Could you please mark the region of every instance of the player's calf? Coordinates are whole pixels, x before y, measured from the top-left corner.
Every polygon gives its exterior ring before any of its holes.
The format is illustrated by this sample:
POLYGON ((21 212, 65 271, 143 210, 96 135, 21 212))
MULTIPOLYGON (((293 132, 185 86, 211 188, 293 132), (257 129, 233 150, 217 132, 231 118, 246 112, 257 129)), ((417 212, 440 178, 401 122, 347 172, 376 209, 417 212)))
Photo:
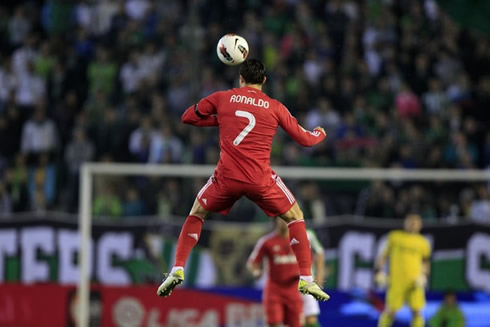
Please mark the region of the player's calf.
POLYGON ((394 319, 394 313, 388 310, 385 310, 380 316, 377 327, 391 327, 393 323, 394 319))
POLYGON ((424 327, 425 325, 425 320, 421 313, 418 311, 413 311, 412 314, 412 319, 410 327, 424 327))

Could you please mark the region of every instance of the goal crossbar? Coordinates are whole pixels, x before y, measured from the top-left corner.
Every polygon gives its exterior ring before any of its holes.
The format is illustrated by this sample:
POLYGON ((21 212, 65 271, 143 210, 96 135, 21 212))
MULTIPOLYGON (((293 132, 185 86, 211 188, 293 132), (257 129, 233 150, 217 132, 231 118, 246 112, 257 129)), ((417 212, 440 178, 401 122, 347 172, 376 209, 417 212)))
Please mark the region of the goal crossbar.
MULTIPOLYGON (((80 246, 80 270, 78 287, 79 305, 79 312, 78 327, 89 327, 89 312, 90 278, 88 273, 91 233, 91 216, 93 175, 144 175, 174 177, 209 177, 213 172, 216 166, 206 165, 160 165, 138 164, 108 163, 84 163, 81 169, 80 180, 80 203, 79 220, 80 246)), ((345 180, 391 180, 424 181, 469 182, 490 181, 490 170, 410 169, 351 168, 300 167, 277 167, 273 169, 284 179, 345 180)))
MULTIPOLYGON (((361 168, 336 168, 314 167, 273 167, 274 171, 283 178, 288 179, 306 179, 329 180, 384 180, 397 179, 415 181, 432 181, 461 182, 490 180, 490 170, 466 170, 444 169, 403 169, 361 168)), ((104 163, 89 163, 84 165, 90 174, 117 175, 154 175, 177 177, 206 177, 212 174, 215 168, 215 165, 166 165, 144 164, 126 164, 104 163)))

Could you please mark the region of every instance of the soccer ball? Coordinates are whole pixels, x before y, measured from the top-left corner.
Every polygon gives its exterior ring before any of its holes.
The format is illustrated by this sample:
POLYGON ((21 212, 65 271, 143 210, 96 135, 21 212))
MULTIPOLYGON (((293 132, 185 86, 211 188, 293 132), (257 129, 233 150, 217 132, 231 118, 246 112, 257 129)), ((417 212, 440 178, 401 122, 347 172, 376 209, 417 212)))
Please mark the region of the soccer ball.
POLYGON ((244 38, 238 35, 234 34, 225 34, 219 41, 217 45, 217 54, 219 59, 225 64, 232 66, 240 64, 247 58, 249 51, 248 43, 244 38))

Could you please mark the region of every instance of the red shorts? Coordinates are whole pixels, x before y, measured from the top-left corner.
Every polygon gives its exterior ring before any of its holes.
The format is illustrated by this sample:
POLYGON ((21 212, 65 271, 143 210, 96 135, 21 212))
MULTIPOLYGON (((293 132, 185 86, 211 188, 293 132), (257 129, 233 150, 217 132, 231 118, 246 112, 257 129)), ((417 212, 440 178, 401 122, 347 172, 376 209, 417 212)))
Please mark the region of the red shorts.
POLYGON ((279 324, 283 324, 290 327, 300 327, 302 318, 303 304, 300 294, 297 288, 297 284, 294 284, 290 290, 286 290, 283 288, 279 289, 268 286, 264 289, 263 302, 267 325, 279 324))
POLYGON ((283 182, 281 178, 275 174, 273 174, 261 184, 250 184, 235 180, 223 178, 223 177, 218 178, 211 176, 207 182, 197 194, 197 198, 202 207, 209 211, 222 213, 226 215, 231 209, 234 203, 244 195, 259 206, 267 215, 272 217, 286 213, 295 203, 295 198, 283 182))

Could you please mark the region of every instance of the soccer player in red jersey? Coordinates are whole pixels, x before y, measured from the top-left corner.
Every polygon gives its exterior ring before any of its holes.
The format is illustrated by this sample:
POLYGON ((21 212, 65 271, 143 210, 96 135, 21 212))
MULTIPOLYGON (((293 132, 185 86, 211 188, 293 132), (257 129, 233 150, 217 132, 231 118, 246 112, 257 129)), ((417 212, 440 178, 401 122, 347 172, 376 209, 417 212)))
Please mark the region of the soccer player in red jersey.
POLYGON ((198 193, 193 206, 182 228, 178 241, 174 266, 157 290, 159 296, 168 296, 176 286, 184 281, 184 265, 192 249, 199 239, 204 220, 211 211, 227 214, 235 202, 244 195, 262 208, 267 215, 280 217, 288 224, 291 246, 299 265, 300 270, 299 291, 304 294, 311 294, 318 300, 326 300, 330 297, 313 281, 311 270, 311 253, 302 212, 292 194, 280 178, 270 167, 270 155, 273 136, 280 125, 295 141, 304 146, 312 146, 322 141, 327 136, 323 128, 317 127, 311 132, 302 128, 282 103, 269 97, 261 91, 266 79, 264 65, 257 59, 248 59, 240 67, 240 87, 225 91, 215 92, 187 109, 181 118, 184 123, 199 126, 218 126, 220 135, 220 159, 214 173, 198 193))
POLYGON ((301 326, 301 320, 303 303, 300 294, 297 290, 299 275, 298 264, 289 244, 288 227, 279 217, 276 217, 274 231, 260 238, 255 247, 248 260, 247 267, 254 277, 259 278, 263 273, 262 264, 265 258, 267 261, 267 281, 263 293, 263 302, 266 319, 267 324, 272 327, 284 325, 291 327, 301 326))

